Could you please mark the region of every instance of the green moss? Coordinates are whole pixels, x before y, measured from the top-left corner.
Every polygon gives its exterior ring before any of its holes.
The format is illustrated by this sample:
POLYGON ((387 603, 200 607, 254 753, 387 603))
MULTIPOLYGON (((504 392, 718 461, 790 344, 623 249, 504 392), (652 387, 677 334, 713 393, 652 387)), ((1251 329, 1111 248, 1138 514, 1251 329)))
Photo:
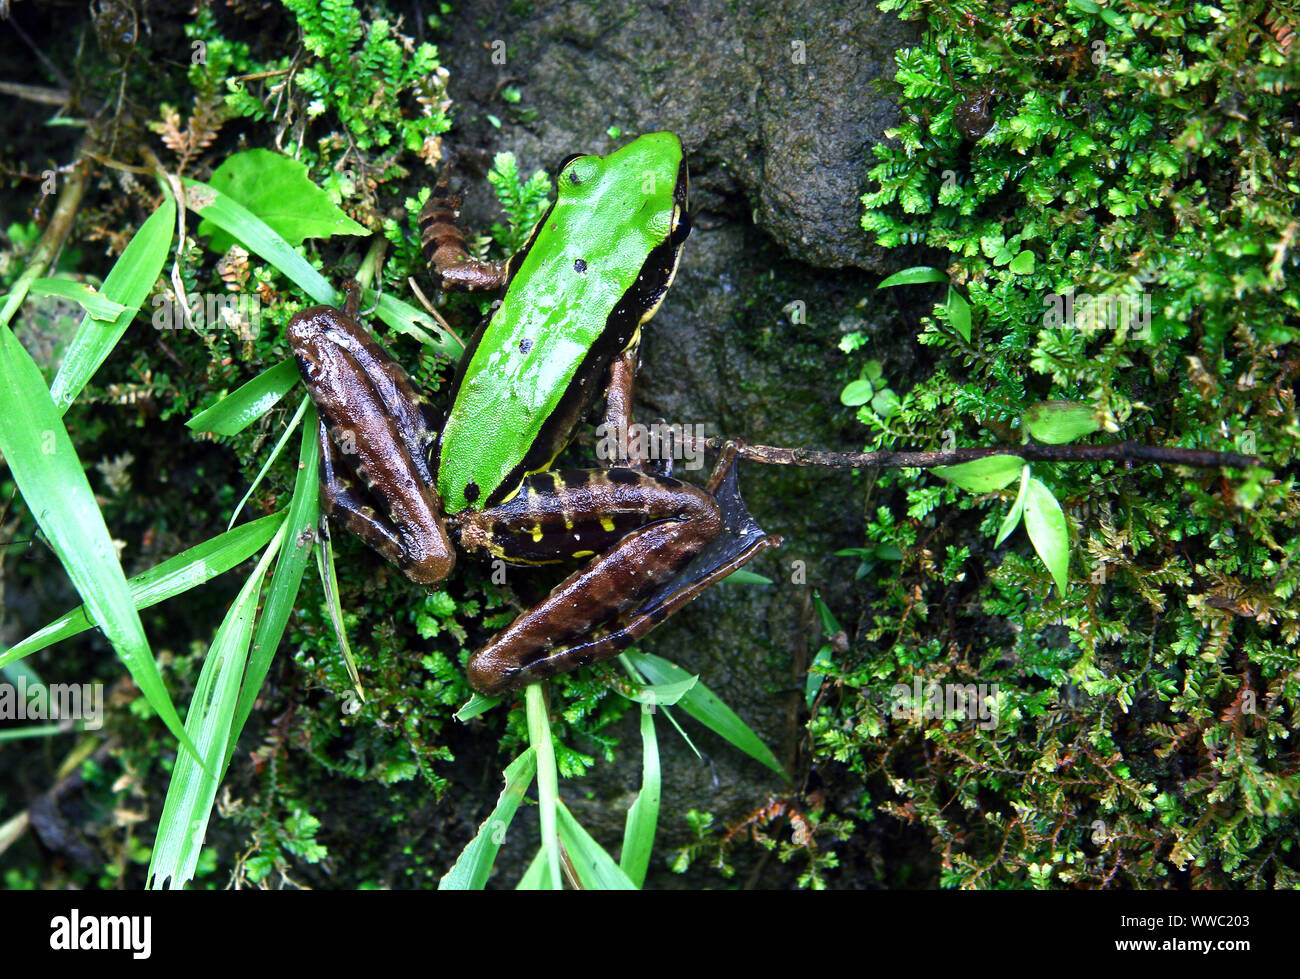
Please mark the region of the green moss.
MULTIPOLYGON (((1300 167, 1295 119, 1300 66, 1285 54, 1259 4, 1111 4, 996 4, 962 9, 911 0, 885 5, 926 23, 926 45, 897 54, 902 121, 878 148, 863 224, 884 246, 920 245, 946 255, 948 277, 972 306, 973 334, 963 340, 942 297, 917 337, 936 361, 884 425, 864 410, 872 448, 1017 442, 1019 418, 1049 398, 1086 404, 1104 430, 1086 441, 1130 439, 1163 445, 1258 452, 1270 470, 1222 474, 1174 467, 1035 464, 1033 470, 1065 508, 1072 561, 1068 591, 1062 596, 1022 535, 992 546, 1016 487, 975 497, 922 475, 896 474, 881 479, 888 502, 868 531, 871 544, 897 547, 903 559, 832 671, 835 686, 809 722, 819 770, 849 798, 862 785, 861 803, 928 834, 944 886, 1296 886, 1300 883, 1297 748, 1300 685, 1295 564, 1297 419, 1292 385, 1297 291, 1292 254, 1300 167), (996 722, 903 716, 894 687, 899 681, 995 687, 996 722), (1150 317, 1055 324, 1050 295, 1150 298, 1150 317), (958 130, 953 114, 983 86, 995 90, 991 130, 976 140, 958 130)), ((1295 12, 1283 4, 1268 17, 1295 24, 1295 12)))

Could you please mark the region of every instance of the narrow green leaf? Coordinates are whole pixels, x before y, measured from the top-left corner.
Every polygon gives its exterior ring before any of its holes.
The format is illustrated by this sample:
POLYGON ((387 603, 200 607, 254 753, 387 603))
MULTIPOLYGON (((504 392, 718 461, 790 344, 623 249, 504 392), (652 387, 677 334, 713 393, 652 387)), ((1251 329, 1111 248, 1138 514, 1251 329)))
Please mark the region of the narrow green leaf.
POLYGON ((905 269, 891 275, 879 284, 878 289, 902 285, 947 282, 948 278, 945 272, 937 268, 921 266, 905 269))
MULTIPOLYGON (((702 760, 703 756, 677 720, 671 709, 666 707, 661 710, 663 715, 671 724, 696 757, 702 760)), ((636 667, 627 652, 619 655, 619 661, 634 683, 641 684, 648 684, 648 679, 636 667)))
POLYGON ((108 298, 85 283, 70 279, 58 277, 36 279, 30 286, 29 293, 34 295, 55 296, 70 300, 82 306, 91 318, 98 321, 112 323, 119 316, 126 311, 127 307, 108 298))
POLYGON ((1024 510, 1026 528, 1037 552, 1052 576, 1061 594, 1065 594, 1068 583, 1069 545, 1068 532, 1064 514, 1058 502, 1048 487, 1035 478, 1031 478, 1027 485, 1024 510))
POLYGON ((485 885, 500 849, 506 839, 507 832, 517 810, 534 778, 537 767, 535 750, 529 747, 504 770, 505 786, 493 811, 481 825, 473 840, 464 848, 453 866, 439 882, 438 890, 481 890, 485 885))
MULTIPOLYGON (((819 649, 810 665, 805 682, 805 697, 806 705, 811 708, 822 685, 828 668, 833 664, 833 648, 828 642, 819 649)), ((828 640, 843 629, 819 593, 814 591, 814 606, 818 613, 824 635, 828 640)))
POLYGON ((253 213, 224 193, 204 183, 185 178, 186 202, 190 210, 228 232, 248 249, 275 267, 318 303, 337 304, 338 298, 335 289, 326 278, 314 268, 281 236, 253 213))
POLYGON ((698 677, 689 675, 686 679, 676 682, 658 685, 640 685, 630 692, 623 692, 623 696, 635 702, 650 706, 671 706, 677 703, 685 693, 695 686, 698 681, 698 677))
POLYGON ((825 644, 819 648, 813 659, 807 674, 805 686, 805 698, 806 706, 811 708, 825 679, 826 672, 833 664, 833 649, 830 644, 825 644))
MULTIPOLYGON (((820 595, 821 593, 814 591, 814 608, 818 613, 824 634, 828 637, 832 636, 843 628, 820 595)), ((874 553, 880 548, 876 548, 869 553, 874 553)))
POLYGON ((486 697, 476 692, 467 703, 460 708, 454 716, 457 720, 464 722, 487 711, 501 702, 502 698, 498 697, 486 697))
POLYGON ((7 326, 0 326, 0 419, 0 452, 5 458, 21 495, 88 609, 92 620, 101 628, 150 705, 188 750, 194 750, 158 671, 111 538, 84 471, 39 369, 7 326))
POLYGON ((115 346, 135 316, 161 272, 173 239, 176 217, 175 203, 167 198, 141 226, 109 272, 100 291, 103 297, 122 306, 123 310, 110 323, 86 316, 65 352, 63 361, 49 392, 60 414, 64 413, 115 346))
POLYGON ((246 673, 240 688, 225 765, 229 763, 236 742, 252 710, 297 599, 306 563, 311 553, 315 527, 319 518, 319 445, 316 437, 317 417, 314 405, 310 405, 304 421, 297 474, 285 524, 286 540, 280 552, 253 640, 246 673))
POLYGON ((455 360, 459 358, 464 349, 425 312, 399 299, 389 292, 378 296, 376 305, 375 294, 369 289, 363 293, 363 310, 375 304, 375 315, 388 326, 410 336, 438 353, 455 360))
POLYGON ((258 473, 237 505, 233 510, 228 525, 228 529, 233 526, 243 508, 274 463, 279 457, 289 439, 305 415, 308 406, 311 402, 309 396, 304 395, 299 407, 285 428, 272 450, 265 459, 258 473))
POLYGON ((1000 489, 1008 484, 1019 475, 1024 463, 1022 458, 1012 455, 995 455, 952 466, 939 466, 932 469, 935 474, 972 493, 986 493, 1000 489))
POLYGON ((947 299, 947 310, 950 321, 959 334, 965 341, 969 342, 971 338, 971 311, 969 303, 956 289, 950 287, 947 299))
MULTIPOLYGON (((200 585, 244 561, 270 540, 284 519, 284 513, 276 513, 239 526, 187 550, 130 579, 127 583, 135 608, 144 609, 200 585)), ((1 654, 0 667, 4 667, 32 653, 91 628, 92 624, 83 605, 63 615, 1 654)))
POLYGON ((1030 435, 1038 441, 1047 444, 1062 444, 1099 430, 1102 426, 1096 419, 1091 405, 1058 400, 1040 402, 1028 409, 1023 416, 1024 423, 1030 435))
POLYGON ((349 643, 345 619, 340 597, 331 539, 326 535, 319 543, 315 550, 317 570, 325 595, 325 603, 334 631, 338 648, 358 698, 365 699, 358 669, 349 643))
MULTIPOLYGON (((677 702, 679 707, 739 749, 784 777, 789 777, 771 751, 741 719, 702 683, 697 683, 677 702)), ((654 684, 678 682, 692 675, 666 659, 640 652, 625 654, 635 667, 654 684)))
POLYGON ((557 818, 559 837, 564 845, 579 880, 585 889, 600 890, 636 890, 637 886, 605 850, 580 825, 562 801, 557 800, 557 818))
POLYGON ((723 578, 719 584, 726 583, 738 585, 770 585, 774 583, 772 579, 744 568, 740 568, 723 578))
POLYGON ((643 747, 643 771, 642 786, 627 814, 623 844, 620 856, 620 867, 636 887, 641 887, 644 883, 654 843, 661 800, 661 771, 654 720, 655 713, 650 707, 642 705, 640 724, 643 747))
POLYGON ((516 886, 516 890, 537 890, 550 889, 547 885, 546 880, 549 865, 547 851, 539 849, 522 877, 516 886))
POLYGON ((224 763, 232 737, 232 723, 249 649, 260 589, 267 567, 284 540, 285 528, 283 524, 226 614, 205 658, 186 718, 186 730, 198 747, 203 766, 186 753, 178 756, 174 765, 147 876, 150 889, 181 889, 194 875, 219 783, 217 772, 224 772, 224 763))
MULTIPOLYGON (((318 303, 338 306, 343 298, 325 277, 314 268, 279 234, 257 216, 226 194, 201 182, 185 179, 187 204, 194 213, 227 231, 254 253, 275 267, 318 303)), ((436 325, 428 314, 386 292, 377 299, 376 315, 389 326, 413 336, 436 351, 450 357, 458 357, 462 348, 436 325)), ((376 297, 372 290, 365 290, 363 306, 375 303, 376 297)))
POLYGON ((1030 467, 1026 466, 1022 469, 1020 486, 1016 499, 1001 525, 994 546, 999 546, 1007 538, 1017 525, 1023 512, 1024 502, 1027 488, 1030 477, 1030 467))
POLYGON ((47 737, 61 733, 74 733, 81 730, 81 723, 71 724, 65 726, 61 724, 50 724, 0 729, 0 743, 15 740, 37 737, 47 737))
POLYGON ((558 778, 543 683, 531 683, 525 689, 526 714, 530 743, 536 750, 539 816, 541 839, 541 852, 545 854, 549 877, 549 889, 560 889, 562 885, 556 823, 558 801, 558 778))
POLYGON ((273 367, 267 369, 215 404, 197 414, 185 424, 195 431, 207 431, 226 436, 235 435, 270 410, 299 381, 300 375, 296 363, 290 358, 273 367))

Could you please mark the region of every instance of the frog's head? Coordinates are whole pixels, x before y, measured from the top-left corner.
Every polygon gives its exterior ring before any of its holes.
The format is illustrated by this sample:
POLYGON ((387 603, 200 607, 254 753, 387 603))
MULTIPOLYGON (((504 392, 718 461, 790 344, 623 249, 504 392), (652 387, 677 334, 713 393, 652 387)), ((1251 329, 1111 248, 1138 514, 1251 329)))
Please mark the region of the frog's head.
POLYGON ((680 139, 671 131, 643 134, 607 156, 573 155, 563 160, 557 173, 557 196, 562 201, 583 203, 626 215, 628 220, 647 230, 652 238, 662 241, 676 230, 685 213, 688 196, 688 174, 680 139))

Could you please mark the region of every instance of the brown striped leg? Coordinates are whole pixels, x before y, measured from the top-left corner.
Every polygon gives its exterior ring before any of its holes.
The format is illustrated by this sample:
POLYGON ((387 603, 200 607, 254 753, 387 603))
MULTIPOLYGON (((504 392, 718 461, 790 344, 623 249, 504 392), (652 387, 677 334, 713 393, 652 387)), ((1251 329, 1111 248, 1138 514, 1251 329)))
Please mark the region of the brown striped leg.
MULTIPOLYGON (((472 657, 468 671, 471 685, 482 694, 494 695, 616 655, 711 585, 781 539, 763 534, 740 500, 735 468, 736 445, 727 444, 709 485, 711 495, 671 479, 616 470, 601 475, 618 485, 635 486, 645 499, 649 522, 623 536, 617 544, 560 583, 542 603, 524 613, 472 657), (666 507, 677 509, 671 517, 654 517, 666 507)), ((545 540, 544 522, 533 523, 537 542, 545 540)), ((488 546, 464 540, 467 546, 488 546)), ((543 508, 534 503, 534 512, 540 514, 543 508)))
POLYGON ((507 262, 485 262, 471 257, 465 245, 465 237, 458 223, 460 215, 460 199, 449 195, 449 189, 444 179, 439 184, 422 210, 418 220, 422 249, 431 272, 442 289, 449 291, 493 291, 505 285, 508 273, 507 262))

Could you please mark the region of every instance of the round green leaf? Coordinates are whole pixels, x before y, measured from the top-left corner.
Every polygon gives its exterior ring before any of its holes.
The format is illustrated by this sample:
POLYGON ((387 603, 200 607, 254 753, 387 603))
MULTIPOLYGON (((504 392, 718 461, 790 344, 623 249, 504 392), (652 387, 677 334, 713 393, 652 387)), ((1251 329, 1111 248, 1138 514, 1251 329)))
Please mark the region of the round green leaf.
POLYGON ((866 403, 873 397, 874 389, 871 381, 864 379, 859 379, 848 384, 843 390, 840 396, 841 403, 847 406, 858 406, 866 403))
POLYGON ((1023 250, 1011 261, 1008 267, 1013 274, 1020 275, 1027 275, 1033 273, 1035 266, 1035 257, 1033 253, 1027 250, 1023 250))
POLYGON ((1002 488, 1020 475, 1024 462, 1021 458, 1011 455, 997 455, 952 466, 940 466, 933 469, 934 473, 968 491, 975 493, 991 492, 1002 488))
POLYGON ((1040 442, 1048 444, 1062 444, 1099 430, 1102 425, 1095 419, 1091 405, 1058 400, 1041 402, 1029 408, 1024 415, 1024 423, 1031 436, 1040 442))

